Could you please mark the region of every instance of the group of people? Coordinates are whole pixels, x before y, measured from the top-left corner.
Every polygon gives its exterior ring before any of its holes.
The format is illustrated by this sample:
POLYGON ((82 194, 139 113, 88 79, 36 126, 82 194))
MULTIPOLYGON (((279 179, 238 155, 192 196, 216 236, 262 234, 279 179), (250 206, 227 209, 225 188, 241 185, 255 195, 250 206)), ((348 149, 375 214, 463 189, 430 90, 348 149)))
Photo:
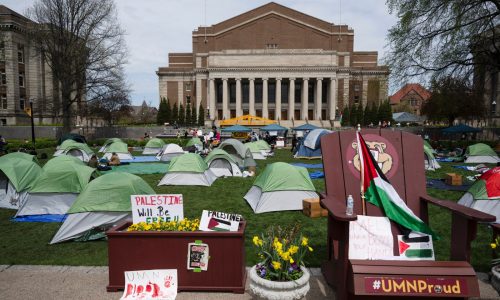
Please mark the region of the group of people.
POLYGON ((122 164, 119 157, 116 152, 112 152, 112 155, 109 160, 103 158, 100 160, 98 160, 97 155, 93 154, 89 160, 87 164, 90 167, 98 169, 96 170, 104 171, 111 170, 112 165, 113 166, 118 166, 122 164))

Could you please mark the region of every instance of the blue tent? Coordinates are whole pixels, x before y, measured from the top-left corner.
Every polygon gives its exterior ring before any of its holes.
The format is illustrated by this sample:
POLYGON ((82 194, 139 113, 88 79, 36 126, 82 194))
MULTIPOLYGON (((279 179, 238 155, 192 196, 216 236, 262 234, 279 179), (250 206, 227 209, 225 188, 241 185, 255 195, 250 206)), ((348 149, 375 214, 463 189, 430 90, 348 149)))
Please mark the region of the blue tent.
POLYGON ((240 125, 235 125, 228 127, 221 130, 223 132, 250 132, 253 130, 248 127, 240 125))
POLYGON ((307 158, 311 159, 316 158, 320 158, 322 157, 320 141, 323 135, 331 133, 331 130, 321 129, 316 129, 311 131, 302 139, 297 147, 297 151, 294 156, 296 158, 307 158))
POLYGON ((318 129, 320 127, 315 126, 311 124, 304 124, 302 125, 301 125, 297 127, 292 128, 293 130, 298 131, 302 131, 318 129))
POLYGON ((468 126, 464 124, 460 124, 458 125, 446 128, 441 131, 444 133, 468 133, 481 132, 481 129, 476 128, 468 126))
POLYGON ((288 130, 288 128, 281 126, 277 124, 271 124, 261 128, 260 131, 284 131, 288 130))

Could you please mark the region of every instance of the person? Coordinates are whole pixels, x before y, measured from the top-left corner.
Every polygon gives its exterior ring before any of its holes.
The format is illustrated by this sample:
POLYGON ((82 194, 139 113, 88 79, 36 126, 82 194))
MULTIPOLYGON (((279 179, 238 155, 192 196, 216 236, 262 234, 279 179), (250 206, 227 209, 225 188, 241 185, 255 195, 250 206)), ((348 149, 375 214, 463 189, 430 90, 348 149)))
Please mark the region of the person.
POLYGON ((146 131, 144 134, 144 139, 149 139, 150 137, 150 136, 146 131))
POLYGON ((0 155, 6 154, 6 150, 5 147, 7 144, 7 143, 5 139, 1 134, 0 137, 0 155))
POLYGON ((97 168, 98 167, 98 163, 97 156, 94 154, 93 154, 88 162, 88 166, 93 168, 97 168))
POLYGON ((292 145, 291 152, 293 153, 295 148, 296 148, 298 140, 297 137, 297 136, 294 132, 292 139, 292 145))
POLYGON ((120 165, 120 160, 116 152, 113 152, 109 162, 110 167, 111 166, 116 166, 120 165))

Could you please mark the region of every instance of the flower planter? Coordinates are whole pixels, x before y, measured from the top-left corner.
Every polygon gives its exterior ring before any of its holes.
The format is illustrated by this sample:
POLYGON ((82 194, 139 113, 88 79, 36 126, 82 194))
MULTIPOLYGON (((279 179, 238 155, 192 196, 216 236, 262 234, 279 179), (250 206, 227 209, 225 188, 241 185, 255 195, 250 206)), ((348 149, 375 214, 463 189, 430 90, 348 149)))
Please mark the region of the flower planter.
POLYGON ((124 290, 124 271, 156 269, 177 269, 179 291, 228 291, 236 293, 244 293, 246 276, 245 262, 244 236, 246 224, 243 220, 237 232, 205 232, 137 231, 126 232, 132 222, 125 222, 107 231, 108 243, 109 273, 109 284, 106 291, 124 290), (195 272, 187 269, 187 261, 188 243, 192 243, 199 239, 209 246, 209 259, 207 271, 195 272))
POLYGON ((257 273, 254 265, 249 272, 250 284, 250 291, 257 296, 265 299, 274 300, 301 299, 307 294, 310 288, 309 282, 310 276, 310 272, 304 267, 300 267, 303 273, 302 277, 294 281, 281 282, 268 280, 261 278, 257 273))

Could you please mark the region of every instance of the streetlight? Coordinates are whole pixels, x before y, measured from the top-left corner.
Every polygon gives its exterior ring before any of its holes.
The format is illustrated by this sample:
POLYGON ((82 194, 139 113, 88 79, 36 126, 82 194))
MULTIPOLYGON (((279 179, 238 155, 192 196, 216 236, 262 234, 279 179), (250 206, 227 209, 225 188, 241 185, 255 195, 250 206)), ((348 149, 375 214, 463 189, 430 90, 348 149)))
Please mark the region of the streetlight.
POLYGON ((31 125, 32 141, 33 151, 36 151, 35 146, 35 132, 34 127, 33 104, 33 98, 30 98, 29 102, 30 108, 30 113, 31 125))

